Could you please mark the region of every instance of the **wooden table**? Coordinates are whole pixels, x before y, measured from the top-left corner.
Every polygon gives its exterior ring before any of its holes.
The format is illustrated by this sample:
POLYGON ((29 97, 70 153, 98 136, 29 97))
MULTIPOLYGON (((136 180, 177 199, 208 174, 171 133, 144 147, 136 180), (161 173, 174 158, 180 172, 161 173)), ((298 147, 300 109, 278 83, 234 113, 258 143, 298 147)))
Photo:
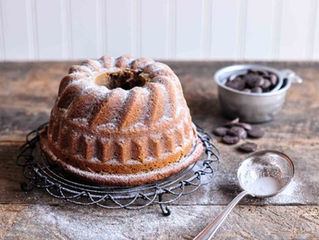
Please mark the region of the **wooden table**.
MULTIPOLYGON (((209 223, 239 191, 235 174, 238 163, 247 155, 238 153, 234 147, 217 143, 222 155, 222 167, 211 185, 202 188, 192 195, 184 197, 170 207, 172 214, 168 217, 163 217, 158 206, 152 206, 138 211, 120 210, 107 210, 96 207, 81 207, 51 198, 45 192, 38 190, 26 193, 20 190, 20 184, 24 179, 20 168, 16 166, 15 159, 19 146, 23 144, 25 134, 47 120, 58 89, 59 81, 72 63, 68 62, 14 63, 0 63, 0 239, 191 239, 209 223)), ((261 125, 266 133, 264 138, 255 141, 260 149, 274 149, 287 153, 293 160, 296 167, 296 175, 289 188, 278 196, 263 200, 254 199, 247 197, 234 210, 217 234, 216 239, 319 239, 319 78, 319 63, 260 63, 279 68, 291 68, 305 80, 301 85, 295 84, 289 90, 284 108, 276 120, 261 125)), ((227 121, 221 115, 218 103, 216 86, 212 80, 213 73, 220 67, 231 64, 231 62, 168 62, 180 78, 184 89, 184 93, 192 114, 194 121, 210 132, 215 127, 227 121)))

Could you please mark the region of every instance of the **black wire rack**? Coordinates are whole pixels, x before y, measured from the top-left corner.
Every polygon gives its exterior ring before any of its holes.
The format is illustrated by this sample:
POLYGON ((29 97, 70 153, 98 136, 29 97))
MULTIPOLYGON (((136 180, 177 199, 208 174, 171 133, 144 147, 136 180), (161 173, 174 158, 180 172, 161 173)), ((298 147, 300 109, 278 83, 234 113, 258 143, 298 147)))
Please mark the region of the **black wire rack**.
POLYGON ((219 169, 219 152, 210 135, 197 126, 197 133, 205 149, 205 155, 199 160, 189 167, 172 176, 156 182, 135 187, 103 186, 83 181, 72 176, 50 161, 46 155, 40 150, 39 143, 39 132, 48 124, 46 123, 26 135, 26 142, 20 149, 17 158, 17 164, 23 168, 23 173, 27 181, 20 184, 23 191, 31 191, 34 187, 43 189, 54 198, 63 199, 69 202, 85 206, 96 205, 104 208, 113 209, 138 209, 146 207, 152 204, 158 204, 164 216, 168 216, 171 212, 167 205, 176 201, 182 196, 195 192, 201 185, 208 184, 213 180, 214 173, 219 169))

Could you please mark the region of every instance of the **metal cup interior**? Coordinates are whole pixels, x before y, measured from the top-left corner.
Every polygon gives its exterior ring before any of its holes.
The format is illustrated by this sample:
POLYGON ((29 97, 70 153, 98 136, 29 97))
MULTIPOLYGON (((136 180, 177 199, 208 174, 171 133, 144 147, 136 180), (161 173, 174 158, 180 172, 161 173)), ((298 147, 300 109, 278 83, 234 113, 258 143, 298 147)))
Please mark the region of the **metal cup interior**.
POLYGON ((241 163, 237 173, 238 180, 241 188, 245 190, 252 195, 258 197, 268 197, 273 196, 284 190, 285 188, 290 182, 294 175, 294 165, 291 159, 286 155, 278 151, 268 150, 257 152, 251 155, 241 163), (256 191, 256 184, 261 178, 265 178, 274 182, 275 180, 276 188, 272 189, 263 192, 258 189, 256 191))
POLYGON ((239 94, 246 95, 259 96, 263 96, 275 94, 279 91, 281 92, 288 89, 291 85, 291 81, 286 81, 286 84, 284 81, 286 76, 287 75, 282 72, 270 67, 258 65, 248 64, 242 64, 237 65, 234 65, 222 68, 215 73, 214 78, 219 87, 221 87, 230 91, 235 92, 239 94), (257 70, 267 71, 272 73, 276 75, 278 79, 278 82, 276 86, 271 91, 263 93, 253 93, 251 92, 249 93, 237 90, 229 87, 225 85, 226 81, 230 76, 237 75, 243 73, 245 73, 248 69, 255 70, 259 71, 257 70))

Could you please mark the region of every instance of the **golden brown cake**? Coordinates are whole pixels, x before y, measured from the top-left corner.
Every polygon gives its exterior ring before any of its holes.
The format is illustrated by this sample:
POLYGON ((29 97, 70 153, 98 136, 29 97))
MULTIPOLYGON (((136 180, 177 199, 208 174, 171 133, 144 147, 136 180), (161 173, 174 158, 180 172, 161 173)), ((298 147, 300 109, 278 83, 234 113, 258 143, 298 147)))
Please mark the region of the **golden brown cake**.
POLYGON ((40 135, 41 148, 49 157, 53 161, 72 174, 90 181, 101 184, 134 186, 155 181, 169 176, 183 169, 196 161, 202 153, 202 145, 198 139, 182 90, 179 79, 168 66, 148 58, 142 58, 134 59, 129 56, 122 56, 115 59, 111 57, 105 56, 97 60, 88 60, 79 65, 75 65, 71 67, 68 74, 61 81, 57 98, 51 113, 49 124, 40 135))

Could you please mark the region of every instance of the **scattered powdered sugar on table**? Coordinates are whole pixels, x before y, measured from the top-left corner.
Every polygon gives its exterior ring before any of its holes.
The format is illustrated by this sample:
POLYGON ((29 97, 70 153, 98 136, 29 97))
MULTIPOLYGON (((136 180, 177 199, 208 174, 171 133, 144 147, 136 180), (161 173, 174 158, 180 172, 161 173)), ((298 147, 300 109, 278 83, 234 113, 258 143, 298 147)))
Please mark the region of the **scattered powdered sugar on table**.
MULTIPOLYGON (((170 230, 176 235, 176 231, 181 235, 192 231, 186 227, 197 221, 197 214, 193 211, 200 211, 201 208, 194 207, 192 214, 189 214, 189 207, 182 207, 177 211, 172 211, 171 217, 163 217, 158 206, 149 207, 148 209, 128 211, 130 210, 108 210, 92 207, 70 206, 69 205, 56 207, 52 206, 34 205, 32 211, 28 211, 30 222, 35 226, 42 225, 48 225, 45 233, 37 233, 41 236, 43 234, 47 235, 54 234, 57 238, 82 240, 91 239, 114 239, 118 240, 125 239, 163 239, 160 234, 164 231, 169 234, 170 230)), ((34 230, 33 235, 38 230, 34 230)))
POLYGON ((48 225, 48 229, 55 229, 55 231, 60 233, 68 238, 81 240, 82 239, 108 239, 111 234, 114 239, 127 239, 123 236, 121 236, 121 231, 120 227, 123 225, 113 225, 111 218, 106 224, 101 218, 101 211, 97 211, 93 214, 86 210, 88 214, 85 214, 85 210, 81 209, 81 207, 76 208, 70 207, 70 209, 63 209, 59 207, 55 207, 35 205, 37 212, 37 216, 30 216, 31 221, 35 224, 48 225), (76 212, 73 217, 72 210, 76 212))
POLYGON ((291 181, 283 191, 277 195, 271 198, 265 200, 265 202, 280 204, 285 204, 300 203, 303 201, 302 194, 302 189, 299 183, 293 179, 291 181))

